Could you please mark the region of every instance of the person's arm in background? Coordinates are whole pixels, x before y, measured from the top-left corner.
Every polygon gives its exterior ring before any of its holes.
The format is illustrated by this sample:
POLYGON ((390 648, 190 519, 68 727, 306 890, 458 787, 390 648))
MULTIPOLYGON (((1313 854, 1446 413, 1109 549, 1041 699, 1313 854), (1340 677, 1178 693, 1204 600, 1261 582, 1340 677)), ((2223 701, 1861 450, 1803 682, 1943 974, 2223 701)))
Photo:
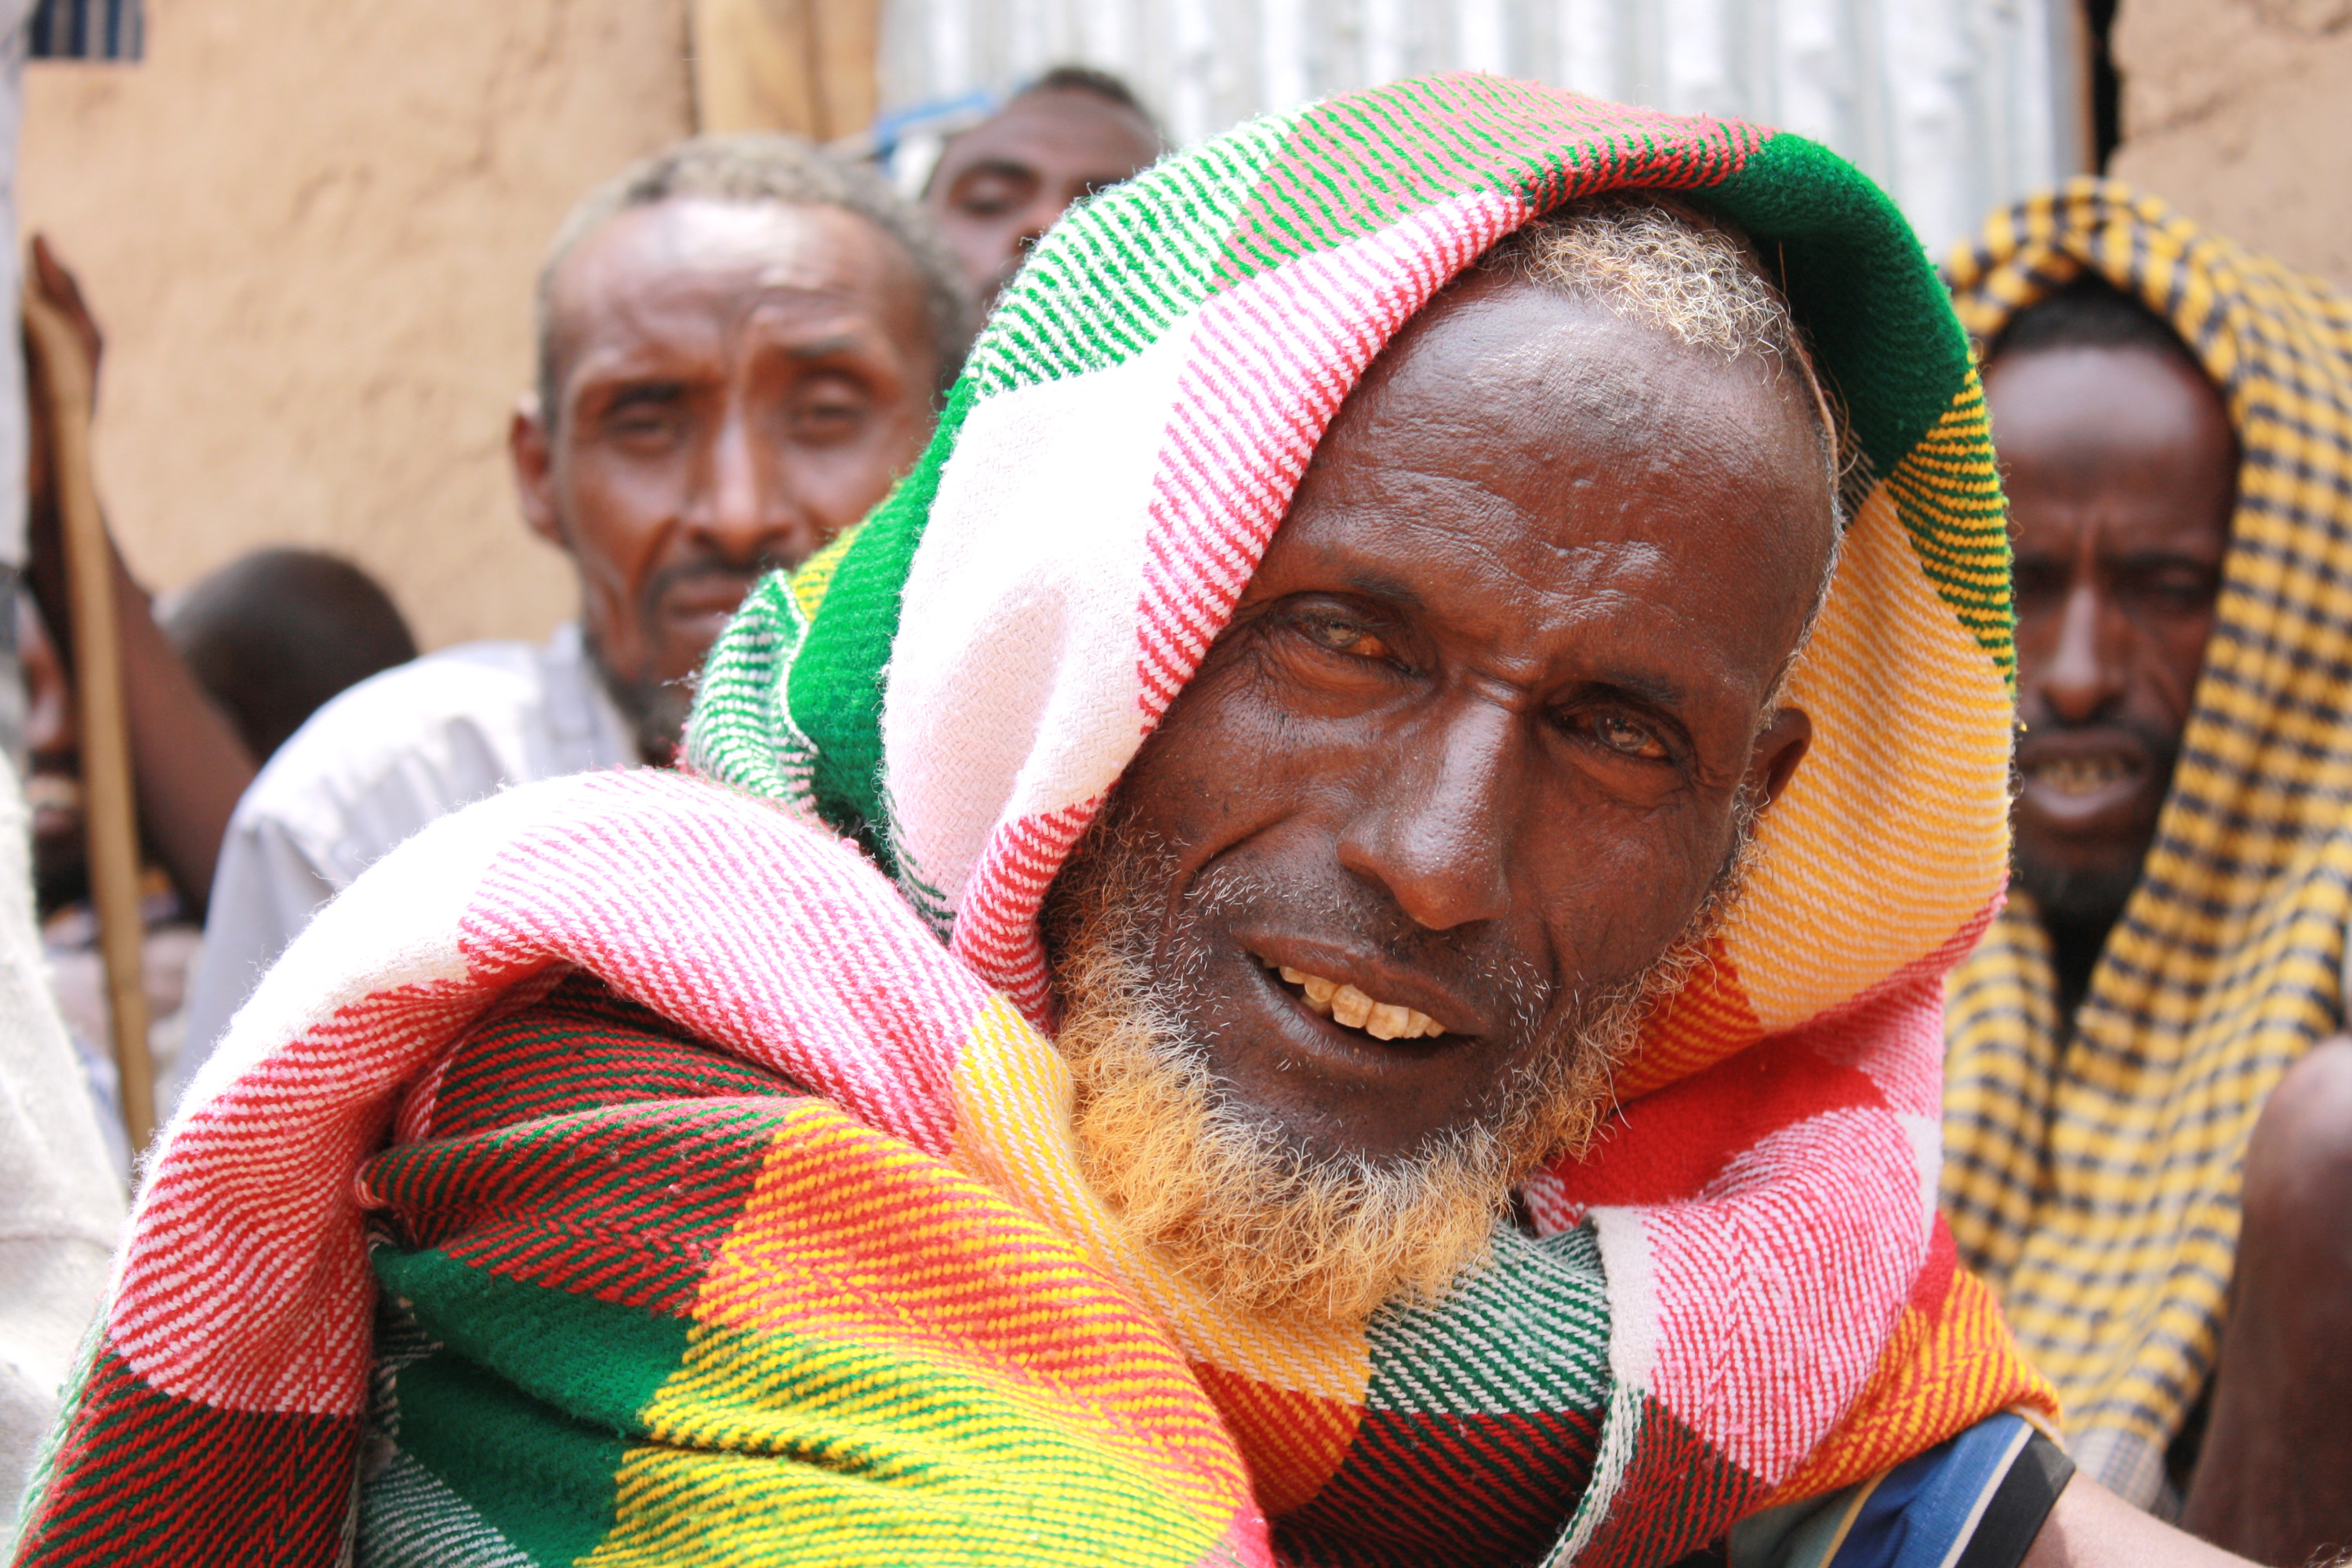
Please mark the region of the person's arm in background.
MULTIPOLYGON (((257 773, 257 764, 226 716, 210 700, 156 623, 146 595, 131 574, 109 535, 134 782, 143 837, 199 918, 209 901, 222 840, 237 801, 257 773)), ((27 447, 28 583, 69 673, 72 666, 71 608, 65 576, 52 443, 42 395, 44 365, 28 342, 26 349, 30 409, 27 447)), ((75 281, 42 238, 35 237, 26 283, 73 321, 96 365, 101 336, 75 281)))
POLYGON ((1761 1510, 1738 1523, 1726 1544, 1729 1568, 2252 1568, 2250 1562, 2132 1507, 2076 1468, 2038 1415, 2013 1410, 1996 1413, 1948 1440, 1860 1483, 1761 1510))
POLYGON ((2086 1476, 2076 1474, 2059 1497, 2021 1568, 2246 1568, 2250 1561, 2216 1547, 2128 1504, 2086 1476))

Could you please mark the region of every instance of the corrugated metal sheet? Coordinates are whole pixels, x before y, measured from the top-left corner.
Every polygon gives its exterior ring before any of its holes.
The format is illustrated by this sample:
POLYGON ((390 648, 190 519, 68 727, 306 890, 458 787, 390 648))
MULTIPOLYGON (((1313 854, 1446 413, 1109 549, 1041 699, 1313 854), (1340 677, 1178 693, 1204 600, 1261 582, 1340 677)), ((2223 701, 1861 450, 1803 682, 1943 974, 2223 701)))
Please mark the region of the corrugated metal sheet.
POLYGON ((1426 70, 1465 68, 1494 70, 1679 110, 1740 115, 1821 139, 1869 171, 1895 195, 1935 251, 1970 231, 1989 208, 2084 167, 2076 0, 1459 0, 1448 5, 1398 0, 886 0, 881 69, 886 109, 950 99, 979 87, 1003 91, 1054 64, 1095 64, 1127 78, 1183 142, 1209 135, 1242 119, 1339 90, 1426 70))

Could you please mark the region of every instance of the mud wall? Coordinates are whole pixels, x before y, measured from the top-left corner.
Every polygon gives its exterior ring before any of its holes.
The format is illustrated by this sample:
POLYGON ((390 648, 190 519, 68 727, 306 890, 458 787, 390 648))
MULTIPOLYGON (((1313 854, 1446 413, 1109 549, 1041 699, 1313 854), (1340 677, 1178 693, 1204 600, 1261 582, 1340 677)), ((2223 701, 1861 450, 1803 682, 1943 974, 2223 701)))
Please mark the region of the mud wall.
POLYGON ((2123 139, 2109 171, 2168 199, 2189 216, 2297 268, 2352 288, 2352 135, 2346 134, 2352 95, 2352 0, 2122 0, 2112 41, 2124 86, 2123 139))
POLYGON ((134 569, 153 587, 172 587, 255 545, 293 542, 344 552, 386 581, 428 647, 484 636, 540 636, 570 609, 575 594, 562 556, 527 535, 511 495, 502 446, 509 410, 530 377, 530 289, 541 247, 565 208, 593 182, 690 128, 685 0, 147 0, 147 59, 132 67, 37 63, 29 68, 20 167, 24 226, 47 230, 81 276, 108 332, 98 436, 103 498, 134 569))

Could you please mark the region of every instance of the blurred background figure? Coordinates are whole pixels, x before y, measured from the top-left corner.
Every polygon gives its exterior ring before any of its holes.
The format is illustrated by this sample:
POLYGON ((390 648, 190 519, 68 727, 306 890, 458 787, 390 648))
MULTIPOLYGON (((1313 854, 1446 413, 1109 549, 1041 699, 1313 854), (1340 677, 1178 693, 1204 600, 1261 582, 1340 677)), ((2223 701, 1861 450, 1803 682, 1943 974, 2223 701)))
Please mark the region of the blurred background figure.
MULTIPOLYGON (((159 619, 163 632, 205 694, 262 763, 326 700, 362 679, 416 657, 415 638, 384 589, 358 567, 325 552, 278 548, 242 557, 167 600, 159 619)), ((20 649, 26 688, 27 799, 32 809, 35 885, 43 941, 58 1001, 119 1172, 128 1173, 94 915, 89 905, 79 741, 71 684, 37 606, 28 596, 19 604, 20 649)), ((188 976, 200 948, 202 922, 162 867, 151 865, 142 890, 147 928, 142 974, 150 1008, 149 1040, 160 1111, 167 1113, 184 1084, 180 1062, 188 976)), ((151 737, 145 753, 152 768, 170 770, 172 760, 151 737)))
POLYGON ((162 602, 161 624, 170 642, 206 691, 226 712, 254 758, 264 763, 326 700, 370 676, 418 657, 415 637, 387 591, 362 568, 331 553, 277 547, 248 553, 162 602))
POLYGON ((2352 1066, 2344 966, 2352 857, 2352 296, 2252 253, 2120 182, 2084 182, 1996 215, 1951 270, 1962 319, 1983 345, 1985 402, 2002 468, 2013 552, 2018 739, 2010 900, 1949 984, 1944 1191, 1960 1255, 1997 1289, 2021 1343, 2057 1386, 2075 1461, 2123 1496, 2259 1563, 2332 1559, 2352 1530, 2352 1066))
MULTIPOLYGON (((106 979, 99 950, 99 927, 90 901, 78 721, 71 682, 37 606, 28 596, 18 606, 19 649, 26 692, 26 731, 30 758, 26 790, 33 822, 32 846, 37 914, 51 983, 118 1180, 128 1184, 131 1167, 110 1038, 106 979)), ((169 1106, 179 1048, 186 976, 200 942, 201 926, 165 871, 151 863, 142 882, 142 979, 149 1007, 148 1040, 159 1108, 169 1106)))
POLYGON ((1127 84, 1106 71, 1065 65, 1048 70, 990 117, 947 141, 924 184, 924 206, 961 264, 981 310, 989 308, 1024 260, 1031 247, 1073 204, 1142 172, 1167 148, 1160 130, 1127 84))
POLYGON ((511 416, 509 449, 523 514, 531 530, 570 557, 580 612, 546 643, 480 642, 446 650, 366 681, 327 707, 274 758, 236 810, 189 1003, 187 1053, 193 1064, 209 1051, 259 975, 322 904, 377 858, 434 819, 503 787, 582 771, 671 762, 690 701, 688 680, 748 588, 764 571, 797 563, 863 517, 922 451, 941 388, 961 362, 970 312, 954 261, 877 175, 782 134, 750 132, 693 140, 628 169, 589 194, 560 228, 539 277, 537 385, 511 416))
MULTIPOLYGON (((125 1138, 89 884, 71 637, 72 599, 64 562, 58 447, 47 397, 51 370, 35 339, 27 337, 25 362, 30 389, 25 484, 28 554, 25 593, 16 597, 27 763, 26 793, 32 808, 34 889, 50 976, 117 1180, 128 1179, 132 1155, 125 1138)), ((176 1090, 182 1001, 226 824, 239 795, 255 775, 255 760, 218 702, 198 681, 156 621, 151 601, 110 540, 106 563, 112 589, 133 790, 144 860, 142 978, 150 1012, 148 1040, 162 1106, 176 1090)), ((44 239, 34 239, 28 288, 66 321, 93 368, 102 358, 102 334, 77 281, 44 239)))
MULTIPOLYGON (((123 1215, 122 1185, 109 1167, 102 1132, 47 983, 35 921, 30 814, 19 785, 26 757, 23 690, 13 630, 27 542, 25 477, 29 433, 25 360, 0 351, 0 1541, 13 1533, 21 1488, 55 1410, 58 1394, 103 1284, 123 1215)), ((13 319, 19 286, 16 227, 17 135, 27 59, 133 60, 140 54, 142 13, 136 0, 0 0, 0 314, 13 319)))
MULTIPOLYGON (((200 920, 209 900, 222 837, 236 803, 255 774, 257 762, 217 703, 210 700, 157 622, 148 592, 132 575, 110 531, 108 554, 140 830, 143 844, 193 917, 200 920)), ((26 361, 32 388, 25 485, 28 550, 26 586, 38 612, 47 647, 69 689, 73 671, 71 595, 66 574, 55 433, 45 407, 46 372, 40 354, 28 339, 26 361)), ((77 279, 41 236, 32 239, 29 286, 69 322, 94 368, 102 361, 103 338, 77 279)))

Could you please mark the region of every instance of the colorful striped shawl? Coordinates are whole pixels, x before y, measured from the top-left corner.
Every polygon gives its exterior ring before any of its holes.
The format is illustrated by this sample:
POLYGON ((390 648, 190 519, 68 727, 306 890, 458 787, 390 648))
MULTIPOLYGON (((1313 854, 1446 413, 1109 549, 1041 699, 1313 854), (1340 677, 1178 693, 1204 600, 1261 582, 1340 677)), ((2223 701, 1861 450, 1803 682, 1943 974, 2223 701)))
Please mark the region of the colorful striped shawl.
POLYGON ((982 340, 923 464, 850 545, 755 593, 711 659, 690 741, 700 779, 613 775, 518 790, 428 828, 322 913, 249 1003, 156 1153, 92 1362, 78 1385, 20 1562, 319 1561, 348 1531, 370 1369, 390 1393, 365 1479, 370 1562, 986 1561, 993 1563, 1672 1562, 1758 1510, 1869 1478, 2004 1407, 2049 1404, 1934 1215, 1942 975, 1991 915, 2005 860, 2009 654, 2004 542, 1979 392, 1948 305, 1901 218, 1867 181, 1813 144, 1743 125, 1673 118, 1486 78, 1407 82, 1244 127, 1092 203, 1049 236, 982 340), (1839 579, 1796 682, 1814 751, 1763 830, 1762 863, 1710 966, 1654 1023, 1596 1152, 1537 1177, 1491 1265, 1438 1303, 1314 1329, 1234 1315, 1128 1242, 1076 1173, 1067 1072, 1045 1036, 1034 911, 1063 854, 1223 621, 1331 413, 1382 343, 1454 273, 1529 216, 1580 191, 1666 184, 1730 216, 1776 258, 1855 425, 1861 473, 1839 579), (369 1331, 369 1226, 390 1319, 380 1345, 369 1331), (827 823, 873 845, 896 881, 831 836, 827 823))
POLYGON ((2170 321, 2223 392, 2244 453, 2217 622, 2145 876, 2107 942, 2063 1053, 2046 940, 2030 910, 2014 902, 1952 981, 1945 1204, 1964 1253, 1999 1289, 2021 1344, 2061 1389, 2078 1459, 2114 1489, 2146 1504, 2163 1486, 2163 1455, 2211 1373, 2238 1235, 2241 1168, 2252 1124, 2280 1075, 2318 1038, 2342 1026, 2343 932, 2352 907, 2352 299, 2203 231, 2160 203, 2113 182, 2083 179, 1999 215, 1951 266, 1962 321, 1987 342, 2016 310, 2089 268, 2170 321))

